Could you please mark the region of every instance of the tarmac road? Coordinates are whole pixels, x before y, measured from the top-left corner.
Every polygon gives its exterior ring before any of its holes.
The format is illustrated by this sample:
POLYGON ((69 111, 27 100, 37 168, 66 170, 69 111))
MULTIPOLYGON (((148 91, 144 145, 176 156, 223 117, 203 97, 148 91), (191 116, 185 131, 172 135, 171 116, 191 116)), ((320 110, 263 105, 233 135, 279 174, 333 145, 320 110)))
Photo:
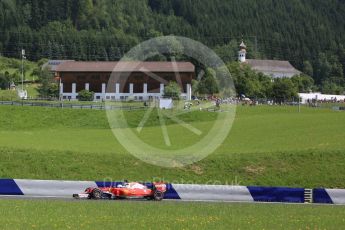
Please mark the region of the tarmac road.
MULTIPOLYGON (((104 199, 98 200, 80 199, 76 199, 71 196, 72 197, 67 197, 45 196, 34 196, 14 195, 0 195, 0 200, 53 200, 58 201, 81 202, 158 202, 156 201, 149 200, 143 199, 124 199, 112 200, 104 199)), ((344 204, 331 204, 309 203, 293 203, 271 202, 253 202, 233 201, 229 201, 201 200, 187 200, 169 199, 165 199, 167 200, 163 200, 163 202, 195 202, 218 203, 235 203, 258 204, 267 204, 265 205, 273 204, 280 205, 278 204, 295 205, 311 205, 315 206, 332 205, 344 206, 344 204)))

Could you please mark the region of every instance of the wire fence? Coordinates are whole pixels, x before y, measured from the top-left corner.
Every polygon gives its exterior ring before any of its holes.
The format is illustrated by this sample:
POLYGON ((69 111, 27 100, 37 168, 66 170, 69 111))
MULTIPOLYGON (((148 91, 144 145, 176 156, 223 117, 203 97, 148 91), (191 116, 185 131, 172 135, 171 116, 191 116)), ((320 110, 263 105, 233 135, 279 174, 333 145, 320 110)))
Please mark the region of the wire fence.
MULTIPOLYGON (((16 106, 37 107, 61 108, 78 109, 101 110, 124 110, 128 111, 141 110, 145 110, 149 108, 149 104, 145 103, 141 106, 140 104, 130 105, 118 104, 120 105, 113 105, 105 103, 95 104, 88 104, 74 103, 59 101, 54 101, 50 102, 19 100, 14 100, 8 101, 4 100, 0 100, 0 105, 16 106)), ((345 111, 345 103, 320 103, 316 105, 312 104, 300 104, 297 102, 288 102, 279 104, 259 103, 248 103, 245 101, 235 103, 231 103, 231 104, 246 106, 268 105, 287 106, 298 106, 320 108, 326 108, 339 111, 345 111)), ((203 111, 214 112, 227 112, 216 106, 211 107, 202 109, 203 111)))
POLYGON ((145 106, 122 106, 116 105, 98 104, 82 104, 62 103, 64 102, 59 103, 39 102, 26 101, 22 100, 23 101, 0 101, 0 105, 22 106, 32 106, 41 107, 60 108, 81 109, 102 110, 144 110, 148 108, 145 106))

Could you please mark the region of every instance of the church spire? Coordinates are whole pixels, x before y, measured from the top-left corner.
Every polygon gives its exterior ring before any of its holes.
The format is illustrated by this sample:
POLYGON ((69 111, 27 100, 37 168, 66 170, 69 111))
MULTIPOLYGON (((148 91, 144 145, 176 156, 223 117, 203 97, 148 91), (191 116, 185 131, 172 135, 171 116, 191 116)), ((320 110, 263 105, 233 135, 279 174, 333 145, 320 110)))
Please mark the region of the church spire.
POLYGON ((246 49, 246 44, 245 46, 243 39, 240 45, 241 50, 242 49, 246 49))
POLYGON ((246 60, 246 44, 245 46, 243 39, 240 45, 240 51, 238 53, 238 60, 241 62, 245 62, 246 60))

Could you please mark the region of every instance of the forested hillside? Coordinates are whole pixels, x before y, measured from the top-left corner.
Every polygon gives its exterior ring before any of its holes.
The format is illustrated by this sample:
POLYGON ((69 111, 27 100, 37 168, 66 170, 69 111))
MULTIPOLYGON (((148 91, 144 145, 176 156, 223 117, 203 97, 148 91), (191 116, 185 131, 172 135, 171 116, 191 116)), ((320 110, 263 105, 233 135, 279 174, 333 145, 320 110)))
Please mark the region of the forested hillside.
POLYGON ((345 2, 341 0, 236 0, 81 0, 0 0, 0 52, 3 56, 14 57, 20 57, 20 48, 25 48, 29 59, 36 60, 43 58, 90 60, 117 60, 134 45, 141 41, 155 36, 172 34, 186 36, 200 41, 213 48, 227 61, 235 60, 239 42, 242 36, 249 47, 249 57, 280 59, 289 60, 297 67, 313 77, 318 85, 324 82, 344 85, 345 57, 345 2))

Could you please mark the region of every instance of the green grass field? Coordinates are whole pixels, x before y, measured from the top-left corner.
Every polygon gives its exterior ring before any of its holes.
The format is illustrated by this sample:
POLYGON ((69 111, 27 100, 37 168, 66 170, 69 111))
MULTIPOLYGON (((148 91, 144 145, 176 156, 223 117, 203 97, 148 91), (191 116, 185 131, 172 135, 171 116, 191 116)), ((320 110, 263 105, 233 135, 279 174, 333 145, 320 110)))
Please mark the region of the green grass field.
POLYGON ((279 204, 255 204, 221 203, 165 202, 110 202, 76 201, 75 202, 38 200, 34 201, 18 200, 2 200, 0 203, 1 229, 98 229, 102 228, 111 229, 342 229, 345 224, 345 208, 340 206, 289 205, 279 204))
MULTIPOLYGON (((130 155, 112 133, 108 123, 105 111, 60 109, 33 107, 0 106, 0 178, 51 179, 78 180, 120 180, 124 179, 141 181, 162 180, 174 183, 206 183, 275 186, 345 188, 345 113, 330 110, 333 104, 325 104, 318 108, 303 108, 299 114, 296 107, 259 106, 255 107, 237 107, 237 113, 230 133, 222 145, 212 154, 197 163, 181 168, 173 169, 150 165, 130 155)), ((87 202, 81 201, 69 202, 57 200, 0 200, 0 229, 96 229, 100 228, 117 229, 141 228, 146 229, 342 229, 345 224, 345 206, 313 205, 260 204, 172 202, 87 202)), ((162 138, 159 118, 155 110, 140 134, 136 135, 145 142, 163 148, 167 148, 162 138)), ((217 117, 216 113, 201 111, 195 111, 178 117, 202 131, 203 135, 210 129, 217 117)), ((170 119, 166 119, 167 129, 173 144, 179 143, 178 148, 186 147, 201 138, 190 133, 170 119)), ((0 57, 0 72, 19 75, 20 61, 0 57)), ((129 126, 125 129, 135 130, 144 115, 145 110, 125 112, 129 126)), ((36 80, 32 73, 37 64, 25 61, 25 80, 36 80)), ((18 98, 16 91, 0 90, 0 100, 14 100, 18 98)), ((30 97, 37 97, 37 84, 27 84, 26 88, 30 97)), ((125 106, 143 106, 139 101, 121 104, 125 106)), ((66 103, 90 104, 90 102, 73 102, 66 103)), ((119 124, 114 124, 120 130, 125 128, 119 124)))
MULTIPOLYGON (((130 155, 115 138, 110 130, 105 111, 64 109, 33 107, 0 106, 0 178, 53 179, 88 180, 161 180, 177 183, 206 183, 252 185, 345 188, 345 128, 345 114, 327 109, 303 108, 299 114, 296 107, 272 107, 268 106, 246 107, 238 107, 232 130, 222 145, 212 154, 201 161, 186 167, 174 169, 150 165, 130 155)), ((140 226, 150 229, 339 229, 344 225, 345 208, 341 206, 313 205, 247 204, 218 203, 128 202, 84 202, 9 200, 0 200, 0 216, 1 229, 62 229, 95 228, 126 229, 140 226)), ((195 111, 178 117, 205 132, 210 128, 217 116, 215 112, 195 111)), ((153 139, 157 139, 158 146, 163 146, 158 116, 154 112, 144 127, 142 139, 149 143, 153 139)), ((173 134, 172 141, 181 143, 181 146, 187 146, 196 139, 178 126, 171 120, 166 120, 168 132, 173 134)), ((146 110, 125 112, 129 125, 128 129, 135 129, 146 110)), ((119 125, 118 129, 124 129, 119 125)))
MULTIPOLYGON (((30 107, 0 106, 0 153, 0 177, 23 178, 92 180, 102 180, 107 177, 116 180, 126 178, 133 180, 152 180, 152 178, 162 178, 168 181, 193 182, 201 183, 213 181, 224 183, 231 183, 235 179, 244 185, 298 186, 305 187, 345 187, 343 176, 345 172, 345 163, 344 158, 345 152, 344 133, 345 115, 341 112, 336 112, 326 109, 302 108, 302 112, 298 113, 296 107, 238 107, 237 114, 230 134, 225 141, 214 153, 203 160, 185 168, 175 169, 164 168, 147 164, 129 154, 114 137, 110 129, 104 111, 79 110, 30 107)), ((189 121, 197 127, 206 129, 215 117, 215 113, 197 111, 183 116, 182 120, 189 121)), ((161 135, 158 119, 154 114, 146 126, 148 135, 145 140, 161 135)), ((145 111, 127 111, 130 127, 134 129, 145 111)), ((176 133, 173 140, 180 141, 182 145, 186 145, 194 138, 176 133)), ((167 120, 168 129, 174 131, 176 124, 167 120)))

